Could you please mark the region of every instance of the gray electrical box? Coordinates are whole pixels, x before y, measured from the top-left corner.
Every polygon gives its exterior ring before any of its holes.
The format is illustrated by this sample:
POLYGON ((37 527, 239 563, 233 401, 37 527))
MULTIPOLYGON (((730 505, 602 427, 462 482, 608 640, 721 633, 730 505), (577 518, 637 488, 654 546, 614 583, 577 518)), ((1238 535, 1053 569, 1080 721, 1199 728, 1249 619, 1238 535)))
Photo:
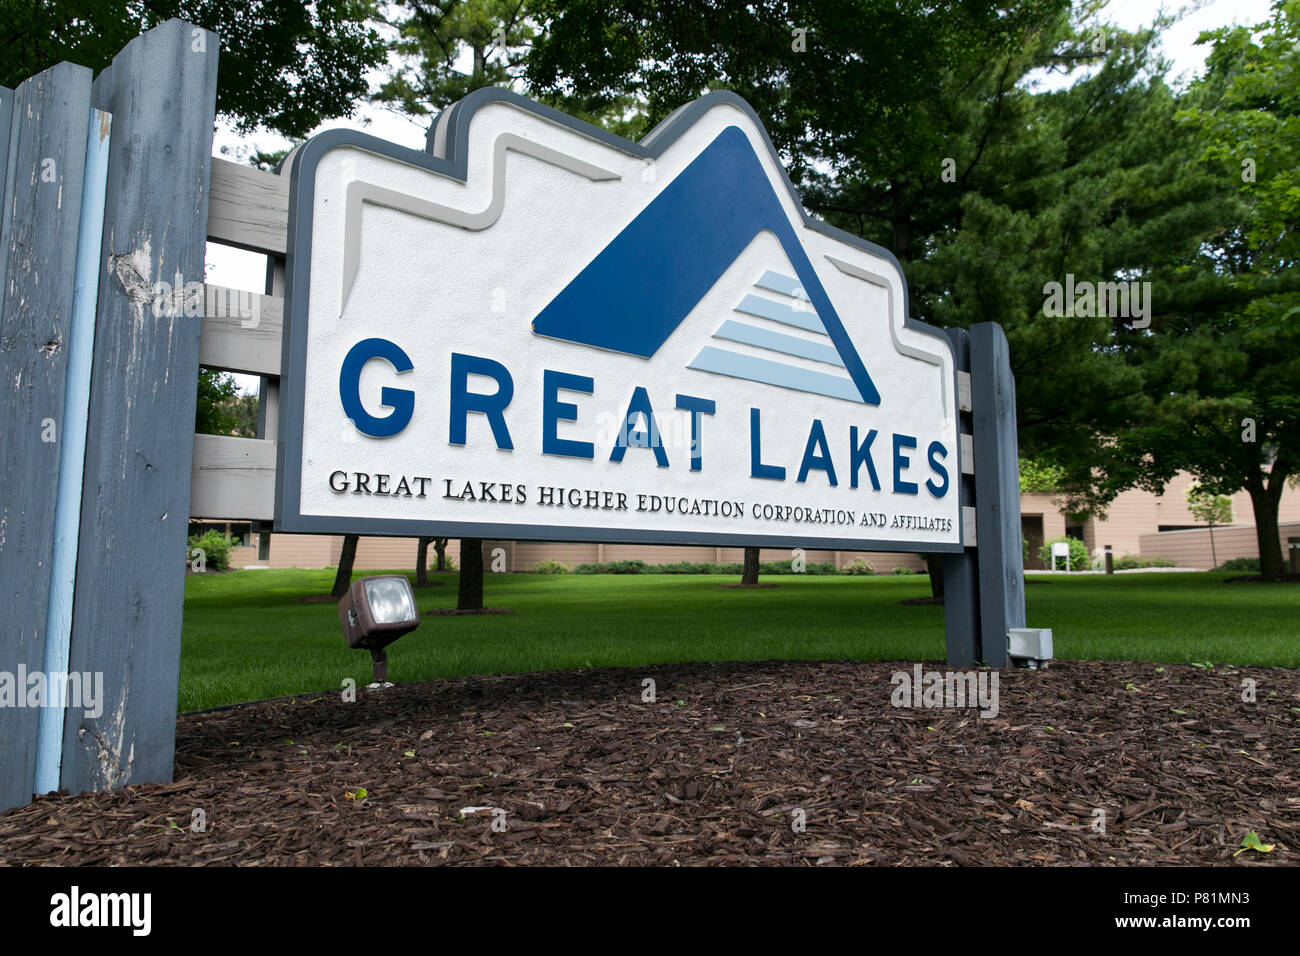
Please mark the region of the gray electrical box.
POLYGON ((1034 667, 1040 662, 1051 660, 1053 656, 1053 637, 1051 629, 1031 628, 1013 628, 1008 633, 1008 657, 1017 661, 1032 661, 1034 667))

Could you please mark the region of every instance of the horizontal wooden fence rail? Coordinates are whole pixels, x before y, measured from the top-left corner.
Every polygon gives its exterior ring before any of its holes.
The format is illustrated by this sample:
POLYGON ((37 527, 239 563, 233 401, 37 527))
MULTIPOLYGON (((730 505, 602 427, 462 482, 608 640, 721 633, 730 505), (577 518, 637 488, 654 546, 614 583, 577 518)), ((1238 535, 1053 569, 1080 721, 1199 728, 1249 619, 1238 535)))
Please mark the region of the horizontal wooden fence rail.
POLYGON ((283 325, 283 299, 215 285, 206 285, 200 345, 200 365, 218 370, 279 377, 280 372, 283 325))
POLYGON ((282 256, 286 255, 289 193, 289 178, 213 157, 208 225, 208 236, 211 240, 253 251, 282 256))
POLYGON ((972 409, 972 391, 971 376, 970 372, 959 370, 957 374, 958 384, 958 399, 959 411, 962 413, 971 413, 972 409))
POLYGON ((196 434, 195 438, 191 488, 191 514, 196 517, 216 519, 260 520, 269 521, 274 518, 274 498, 276 467, 276 442, 258 439, 196 434))
MULTIPOLYGON (((261 376, 274 391, 281 371, 281 351, 284 328, 284 301, 279 295, 265 295, 209 284, 204 286, 204 303, 200 343, 200 365, 213 369, 261 376)), ((276 465, 276 441, 195 434, 191 486, 191 515, 195 517, 269 521, 273 520, 276 465)), ((287 247, 289 178, 213 157, 208 225, 209 240, 274 257, 284 257, 287 247)))

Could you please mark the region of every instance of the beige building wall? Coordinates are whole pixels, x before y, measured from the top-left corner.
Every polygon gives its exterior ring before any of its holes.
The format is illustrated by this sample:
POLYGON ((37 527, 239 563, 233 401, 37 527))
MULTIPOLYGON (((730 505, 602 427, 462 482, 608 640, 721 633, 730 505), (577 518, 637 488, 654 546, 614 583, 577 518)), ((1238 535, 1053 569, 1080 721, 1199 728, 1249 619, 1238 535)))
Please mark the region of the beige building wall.
MULTIPOLYGON (((1216 555, 1218 564, 1238 557, 1257 558, 1259 553, 1256 529, 1253 525, 1236 525, 1214 528, 1212 549, 1210 530, 1202 529, 1141 535, 1141 555, 1149 557, 1159 556, 1173 560, 1178 566, 1209 569, 1215 566, 1211 555, 1216 555)), ((1288 538, 1300 538, 1300 522, 1280 523, 1279 536, 1284 561, 1289 561, 1288 538)))
MULTIPOLYGON (((331 557, 331 550, 336 538, 328 536, 288 534, 272 534, 270 538, 269 561, 258 561, 258 547, 238 548, 232 557, 232 567, 245 567, 249 565, 257 565, 275 568, 302 568, 313 569, 325 567, 335 562, 331 557)), ((257 535, 253 535, 253 541, 257 542, 257 535)))
MULTIPOLYGON (((1159 512, 1159 525, 1174 525, 1201 524, 1189 513, 1184 495, 1186 490, 1195 480, 1189 475, 1181 474, 1174 478, 1166 488, 1164 494, 1157 499, 1159 512)), ((1300 491, 1288 486, 1283 489, 1279 504, 1279 521, 1300 521, 1300 491)), ((1233 507, 1233 519, 1230 524, 1254 526, 1254 516, 1249 494, 1243 490, 1231 496, 1233 507)))
POLYGON ((1090 553, 1099 547, 1110 546, 1114 555, 1139 554, 1141 546, 1140 537, 1145 532, 1153 532, 1161 525, 1160 506, 1161 499, 1149 492, 1138 490, 1130 490, 1120 494, 1110 506, 1105 519, 1091 518, 1084 523, 1084 541, 1090 553))
MULTIPOLYGON (((354 569, 363 570, 392 570, 408 568, 414 568, 416 560, 418 541, 414 538, 384 537, 361 537, 358 541, 354 569)), ((337 564, 338 555, 333 563, 337 564)))

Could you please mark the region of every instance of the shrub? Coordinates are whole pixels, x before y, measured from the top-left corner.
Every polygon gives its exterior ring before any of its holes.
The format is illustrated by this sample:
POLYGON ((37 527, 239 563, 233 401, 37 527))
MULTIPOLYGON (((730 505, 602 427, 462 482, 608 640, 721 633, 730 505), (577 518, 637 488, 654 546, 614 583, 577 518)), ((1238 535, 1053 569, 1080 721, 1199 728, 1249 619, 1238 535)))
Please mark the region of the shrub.
MULTIPOLYGON (((1052 544, 1063 542, 1068 542, 1070 557, 1069 562, 1071 571, 1086 571, 1091 569, 1091 558, 1085 544, 1079 539, 1068 537, 1058 537, 1045 542, 1039 549, 1039 556, 1049 570, 1052 566, 1052 544)), ((1062 569, 1062 564, 1058 558, 1057 568, 1062 569)))
POLYGON ((639 574, 645 572, 648 566, 644 561, 638 560, 626 560, 606 563, 606 573, 615 574, 639 574))
POLYGON ((648 567, 645 562, 638 560, 627 560, 614 562, 581 564, 575 569, 576 573, 585 574, 636 574, 643 573, 648 567))
POLYGON ((657 566, 653 569, 656 573, 669 574, 711 574, 718 570, 718 566, 702 562, 690 562, 682 561, 657 566))
POLYGON ((851 575, 869 575, 874 574, 874 568, 866 559, 859 557, 848 562, 840 569, 840 573, 851 575))
POLYGON ((534 564, 532 571, 537 574, 567 574, 572 570, 565 564, 556 559, 548 559, 534 564))
POLYGON ((1161 557, 1146 557, 1126 553, 1120 557, 1113 559, 1113 569, 1118 570, 1131 570, 1152 567, 1175 567, 1175 562, 1167 558, 1161 557))
POLYGON ((1260 559, 1257 557, 1238 557, 1224 562, 1215 570, 1259 574, 1261 571, 1260 559))
POLYGON ((838 573, 833 562, 806 563, 803 572, 795 572, 792 565, 793 561, 782 561, 780 562, 765 562, 760 565, 760 575, 787 575, 797 573, 812 575, 824 575, 838 573))
POLYGON ((906 567, 896 567, 892 569, 891 573, 895 575, 912 575, 917 573, 914 569, 906 567))
MULTIPOLYGON (((744 572, 742 563, 718 564, 707 562, 675 562, 659 565, 649 565, 639 560, 629 560, 603 563, 586 563, 578 565, 573 571, 579 574, 698 574, 740 575, 744 572)), ((838 573, 833 562, 806 563, 803 572, 795 572, 790 561, 764 562, 760 564, 760 575, 787 575, 798 573, 813 575, 832 575, 838 573)))
POLYGON ((220 532, 212 528, 201 536, 191 535, 188 539, 186 562, 190 563, 195 559, 194 550, 201 549, 204 553, 204 566, 207 571, 223 571, 229 567, 230 553, 235 544, 220 532))

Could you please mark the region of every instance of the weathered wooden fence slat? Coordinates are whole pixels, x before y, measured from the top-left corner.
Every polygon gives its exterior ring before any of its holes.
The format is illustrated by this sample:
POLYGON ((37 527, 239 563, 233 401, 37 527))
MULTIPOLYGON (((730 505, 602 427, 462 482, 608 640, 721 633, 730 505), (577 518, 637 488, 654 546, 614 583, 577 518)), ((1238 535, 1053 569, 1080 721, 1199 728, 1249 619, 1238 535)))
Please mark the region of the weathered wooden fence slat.
MULTIPOLYGON (((14 95, 8 141, 5 210, 4 276, 0 290, 4 303, 0 326, 0 377, 5 397, 0 406, 0 600, 6 612, 4 671, 13 668, 14 694, 22 696, 21 706, 0 706, 0 810, 27 802, 33 792, 41 698, 31 699, 23 676, 48 670, 45 653, 59 465, 78 242, 78 217, 67 212, 81 210, 91 98, 91 72, 64 62, 22 83, 14 95)), ((44 677, 35 692, 45 694, 44 677)))
MULTIPOLYGON (((7 261, 8 239, 8 224, 12 210, 9 189, 12 183, 11 129, 15 96, 14 91, 0 86, 0 291, 6 287, 4 281, 7 261)), ((0 292, 0 319, 3 315, 4 305, 4 295, 0 292)))
POLYGON ((131 41, 94 83, 94 104, 114 114, 104 229, 105 269, 101 271, 89 419, 90 434, 102 437, 87 448, 70 663, 72 669, 102 671, 105 700, 102 714, 94 718, 67 712, 61 781, 71 792, 172 779, 187 529, 201 320, 183 314, 153 315, 154 284, 203 282, 218 52, 216 35, 174 19, 131 41))

